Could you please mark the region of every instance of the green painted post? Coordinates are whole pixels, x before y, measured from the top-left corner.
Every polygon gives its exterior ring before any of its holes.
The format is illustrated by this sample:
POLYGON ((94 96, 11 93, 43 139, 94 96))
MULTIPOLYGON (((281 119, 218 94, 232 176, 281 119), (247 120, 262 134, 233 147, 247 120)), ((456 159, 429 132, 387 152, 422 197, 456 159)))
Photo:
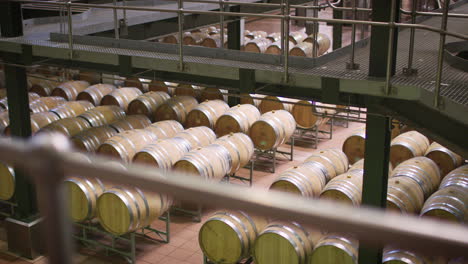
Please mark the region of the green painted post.
MULTIPOLYGON (((26 138, 31 136, 29 104, 26 75, 26 68, 20 67, 5 65, 5 83, 7 90, 9 114, 11 132, 12 136, 26 138)), ((14 217, 19 220, 27 222, 34 220, 38 212, 36 203, 34 187, 22 171, 15 169, 15 194, 14 198, 17 205, 14 217)), ((23 35, 21 11, 21 4, 12 2, 0 3, 1 34, 5 37, 15 37, 23 35)), ((2 57, 6 63, 23 64, 23 56, 19 54, 4 53, 2 57)))
MULTIPOLYGON (((343 24, 333 24, 333 51, 342 47, 342 38, 343 24)), ((333 10, 333 18, 336 19, 342 19, 343 17, 343 12, 341 11, 333 10)), ((343 1, 342 1, 336 6, 342 7, 343 5, 343 1)))
MULTIPOLYGON (((227 43, 228 49, 239 50, 241 49, 243 31, 242 26, 242 22, 241 18, 237 17, 231 17, 235 19, 234 21, 227 23, 227 36, 228 34, 227 43)), ((230 96, 228 98, 228 103, 230 106, 234 106, 240 103, 240 99, 238 97, 230 96)), ((230 7, 230 12, 240 12, 240 6, 238 5, 230 7)), ((237 91, 229 91, 236 94, 240 93, 237 91)))
MULTIPOLYGON (((388 177, 391 134, 391 120, 389 117, 369 114, 366 121, 366 134, 364 172, 363 182, 362 205, 385 208, 386 204, 388 177)), ((378 263, 382 263, 382 245, 376 245, 369 247, 362 244, 359 248, 359 264, 378 263)))
MULTIPOLYGON (((387 68, 387 56, 389 44, 389 27, 384 27, 372 26, 371 31, 370 59, 369 64, 369 76, 376 77, 385 77, 387 68)), ((392 1, 390 0, 385 1, 379 0, 372 0, 372 21, 389 22, 391 17, 391 13, 392 1)), ((397 53, 398 33, 397 28, 394 32, 393 45, 392 68, 391 75, 395 75, 397 53)), ((400 1, 396 1, 396 11, 395 22, 399 22, 399 17, 400 1)))

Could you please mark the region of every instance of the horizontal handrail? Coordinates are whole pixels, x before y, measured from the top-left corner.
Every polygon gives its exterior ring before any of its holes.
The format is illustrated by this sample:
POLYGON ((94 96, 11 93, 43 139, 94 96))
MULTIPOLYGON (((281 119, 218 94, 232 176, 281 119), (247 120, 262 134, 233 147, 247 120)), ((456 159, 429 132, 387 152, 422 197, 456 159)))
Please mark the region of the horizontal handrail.
MULTIPOLYGON (((63 135, 47 135, 43 134, 29 142, 0 138, 0 160, 12 164, 29 172, 50 172, 48 173, 29 173, 34 181, 38 183, 38 195, 44 194, 42 187, 59 185, 66 175, 84 175, 88 177, 95 177, 118 184, 130 184, 143 189, 175 196, 178 200, 195 201, 228 209, 239 209, 277 219, 296 221, 331 232, 348 233, 357 236, 361 243, 378 246, 391 244, 430 255, 452 256, 461 256, 468 257, 468 227, 429 219, 422 219, 363 207, 357 208, 329 201, 320 201, 282 193, 200 180, 200 178, 173 172, 168 172, 139 165, 130 165, 126 171, 111 164, 109 160, 98 156, 92 158, 93 162, 89 163, 73 155, 63 147, 63 142, 67 140, 63 135), (54 163, 55 168, 51 170, 43 167, 54 163), (50 147, 50 145, 60 145, 60 151, 50 147), (23 161, 27 155, 28 162, 23 161)), ((43 197, 39 197, 39 201, 45 201, 43 197)), ((54 208, 54 203, 47 206, 54 208)), ((53 210, 45 210, 52 214, 53 210)), ((46 219, 53 216, 45 215, 46 219)), ((48 198, 55 197, 49 194, 48 198)))

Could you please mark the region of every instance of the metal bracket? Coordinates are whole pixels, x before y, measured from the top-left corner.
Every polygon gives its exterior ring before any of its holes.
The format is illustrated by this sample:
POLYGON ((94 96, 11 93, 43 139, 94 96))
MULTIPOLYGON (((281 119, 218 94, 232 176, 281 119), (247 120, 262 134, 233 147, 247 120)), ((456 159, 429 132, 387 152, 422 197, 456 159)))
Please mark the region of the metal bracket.
POLYGON ((119 66, 119 70, 122 75, 131 75, 132 73, 132 57, 130 56, 120 55, 118 56, 119 66))
POLYGON ((23 44, 21 45, 22 55, 22 64, 27 65, 31 65, 33 64, 33 60, 32 45, 23 44))
POLYGON ((255 71, 256 70, 239 68, 239 89, 240 93, 251 93, 255 91, 256 85, 255 71))
POLYGON ((418 69, 410 68, 403 68, 402 73, 404 74, 402 75, 409 76, 414 76, 418 75, 418 69))
POLYGON ((324 102, 333 103, 338 103, 339 101, 340 87, 340 80, 335 78, 325 77, 321 77, 322 83, 322 98, 324 102))
POLYGON ((125 19, 120 19, 119 22, 119 36, 122 37, 127 37, 129 35, 128 26, 125 19))
POLYGON ((349 70, 359 70, 360 68, 360 64, 353 63, 347 62, 346 65, 346 69, 349 70))

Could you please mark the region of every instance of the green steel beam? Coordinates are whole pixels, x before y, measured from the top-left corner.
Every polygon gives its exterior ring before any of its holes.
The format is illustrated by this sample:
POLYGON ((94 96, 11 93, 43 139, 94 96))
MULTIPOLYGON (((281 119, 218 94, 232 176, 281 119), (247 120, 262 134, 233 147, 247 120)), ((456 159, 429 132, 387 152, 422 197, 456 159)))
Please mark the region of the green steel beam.
POLYGON ((1 1, 0 4, 0 15, 1 35, 4 37, 17 37, 23 35, 23 26, 21 12, 21 3, 17 3, 5 1, 1 1))
MULTIPOLYGON (((336 24, 336 23, 332 25, 333 27, 333 34, 332 32, 333 38, 333 51, 342 47, 342 40, 343 28, 343 24, 336 24)), ((333 10, 333 18, 336 19, 342 19, 343 17, 343 12, 338 10, 333 10)), ((343 5, 343 1, 342 1, 336 6, 342 7, 343 5)))
MULTIPOLYGON (((370 61, 369 64, 369 76, 376 77, 385 77, 387 69, 387 56, 390 38, 390 29, 386 27, 382 27, 372 26, 371 31, 370 61)), ((400 1, 396 0, 388 0, 384 1, 380 0, 372 0, 372 20, 374 21, 389 22, 391 18, 392 6, 392 2, 395 1, 395 22, 399 22, 400 18, 399 17, 400 1)), ((395 74, 397 54, 398 38, 398 29, 394 30, 392 61, 392 67, 391 72, 393 76, 395 74)))
MULTIPOLYGON (((227 24, 227 37, 228 35, 227 43, 228 49, 239 50, 241 49, 241 44, 243 39, 242 32, 242 23, 241 19, 233 17, 233 21, 228 23, 227 24)), ((240 6, 233 6, 231 7, 230 8, 230 12, 240 12, 240 6)))
MULTIPOLYGON (((7 89, 8 103, 11 132, 12 136, 27 138, 31 136, 30 116, 28 92, 26 78, 26 72, 25 68, 5 65, 5 82, 7 89)), ((36 202, 35 189, 33 185, 21 170, 15 169, 15 194, 14 198, 17 204, 17 207, 15 211, 15 218, 24 221, 30 221, 34 220, 38 212, 36 202)), ((14 54, 4 54, 2 57, 6 62, 17 63, 21 61, 20 55, 14 54)))
MULTIPOLYGON (((366 133, 364 171, 363 181, 362 202, 363 205, 385 208, 386 204, 388 176, 391 133, 391 120, 388 116, 384 116, 372 114, 368 114, 366 122, 366 133)), ((382 263, 382 245, 375 245, 371 248, 364 246, 360 246, 359 251, 359 264, 378 263, 382 263)))

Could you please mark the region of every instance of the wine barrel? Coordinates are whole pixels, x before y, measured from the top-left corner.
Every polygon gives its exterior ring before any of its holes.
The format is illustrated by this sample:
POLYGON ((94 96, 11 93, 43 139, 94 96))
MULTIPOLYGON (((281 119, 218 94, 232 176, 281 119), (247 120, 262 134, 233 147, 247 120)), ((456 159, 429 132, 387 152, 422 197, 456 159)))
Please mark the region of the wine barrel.
POLYGON ((321 164, 325 169, 325 174, 327 182, 338 175, 345 173, 348 169, 349 165, 348 160, 345 154, 339 149, 329 148, 331 149, 325 149, 311 155, 305 159, 305 162, 316 162, 321 164))
POLYGON ((300 43, 304 41, 303 40, 309 36, 304 32, 302 31, 294 31, 296 32, 291 32, 289 35, 289 41, 293 42, 295 46, 296 45, 300 43))
MULTIPOLYGON (((41 99, 42 102, 45 99, 42 99, 39 95, 35 93, 29 92, 28 94, 30 105, 34 102, 39 99, 41 99)), ((5 110, 8 110, 8 97, 6 97, 0 100, 0 111, 1 109, 5 110)), ((46 109, 45 111, 47 111, 46 109)))
POLYGON ((209 34, 205 32, 196 32, 194 33, 186 34, 183 38, 183 44, 186 45, 201 45, 202 42, 205 38, 209 36, 209 34))
POLYGON ((50 112, 51 112, 55 114, 61 119, 78 116, 91 109, 95 107, 94 106, 93 104, 87 101, 70 101, 50 110, 50 112))
MULTIPOLYGON (((348 171, 356 170, 360 170, 364 171, 364 159, 362 159, 358 161, 351 166, 348 171)), ((392 175, 391 174, 393 170, 393 167, 389 161, 389 166, 388 175, 392 175)))
POLYGON ((254 244, 252 252, 253 257, 256 264, 307 264, 307 260, 311 253, 315 242, 319 239, 317 234, 308 232, 304 227, 297 223, 293 222, 273 222, 268 224, 258 236, 254 244))
MULTIPOLYGON (((200 45, 206 47, 213 48, 217 48, 221 47, 221 35, 219 34, 212 34, 214 35, 209 35, 204 38, 200 45)), ((227 35, 224 35, 224 41, 223 46, 225 47, 227 43, 227 35)))
POLYGON ((57 96, 62 97, 68 101, 71 101, 76 100, 77 95, 81 92, 83 91, 91 85, 88 82, 84 81, 69 81, 64 83, 63 83, 58 86, 52 91, 51 95, 53 96, 57 96))
POLYGON ((7 95, 7 90, 4 88, 0 88, 0 99, 2 99, 6 97, 7 95))
POLYGON ((244 51, 248 52, 259 53, 265 53, 266 50, 271 43, 272 43, 270 39, 264 38, 257 38, 252 40, 251 40, 245 44, 245 46, 244 51))
POLYGON ((197 127, 189 128, 183 131, 181 131, 174 135, 174 137, 180 137, 185 139, 189 141, 193 149, 194 148, 203 147, 208 145, 212 143, 216 140, 216 136, 212 130, 207 127, 199 126, 201 127, 197 127))
POLYGON ((145 146, 142 150, 135 154, 132 162, 150 165, 158 168, 166 170, 170 170, 174 164, 176 162, 184 156, 188 152, 192 149, 190 142, 184 138, 178 137, 173 138, 169 138, 155 141, 145 146))
POLYGON ((29 92, 34 93, 35 93, 43 97, 50 96, 54 88, 58 86, 61 82, 59 81, 59 77, 53 76, 45 77, 47 76, 28 76, 27 79, 30 86, 29 92))
POLYGON ((229 151, 223 146, 216 144, 212 144, 201 148, 196 148, 187 153, 178 161, 174 165, 174 170, 198 176, 206 180, 212 180, 219 181, 230 172, 232 164, 229 151))
POLYGON ((320 195, 320 199, 328 199, 350 204, 354 206, 359 206, 361 202, 362 196, 362 190, 363 172, 359 170, 353 170, 337 176, 330 180, 326 185, 320 195))
POLYGON ((451 186, 441 189, 440 189, 430 196, 426 201, 421 211, 421 216, 429 217, 446 220, 454 222, 464 223, 464 224, 468 223, 468 192, 466 192, 466 189, 458 186, 451 186))
MULTIPOLYGON (((93 177, 73 176, 66 179, 65 182, 69 212, 73 221, 77 222, 81 222, 85 220, 96 218, 96 203, 99 196, 105 189, 104 183, 100 179, 93 177)), ((78 156, 82 160, 90 163, 91 161, 88 157, 83 154, 75 153, 73 154, 78 156)))
POLYGON ((217 212, 206 220, 200 228, 198 240, 201 249, 208 258, 216 263, 220 263, 233 264, 238 263, 242 260, 249 257, 255 240, 260 232, 263 230, 267 223, 267 218, 254 216, 241 211, 231 211, 229 212, 217 212))
POLYGON ((178 85, 176 83, 166 82, 154 80, 150 82, 149 87, 149 91, 162 92, 164 92, 170 95, 171 96, 173 96, 175 91, 175 87, 178 85))
POLYGON ((135 154, 141 150, 144 146, 157 139, 156 135, 155 135, 149 131, 141 129, 135 129, 121 132, 104 141, 98 148, 97 153, 121 160, 127 163, 131 162, 135 154))
POLYGON ((441 179, 439 168, 437 166, 433 161, 428 158, 424 157, 417 157, 408 160, 402 163, 395 168, 391 173, 390 177, 406 177, 410 178, 418 183, 424 194, 426 200, 439 186, 441 179))
POLYGON ((248 104, 253 105, 256 107, 258 107, 262 101, 261 99, 267 96, 259 94, 241 94, 240 97, 240 104, 248 104))
POLYGON ((365 146, 366 134, 365 127, 363 127, 352 132, 352 134, 346 138, 343 144, 342 149, 348 158, 349 162, 352 164, 364 158, 365 150, 365 146))
POLYGON ((272 42, 270 43, 273 43, 281 40, 282 37, 280 32, 275 32, 270 34, 265 38, 268 39, 272 42))
POLYGON ((6 131, 5 130, 9 125, 9 112, 7 111, 0 113, 0 134, 2 134, 6 131))
MULTIPOLYGON (((31 132, 33 135, 41 129, 47 125, 51 124, 51 123, 60 119, 57 115, 51 112, 40 112, 42 113, 33 114, 30 116, 31 126, 31 132)), ((8 124, 4 129, 4 134, 7 135, 11 135, 11 128, 8 124)), ((0 128, 0 133, 2 129, 0 128)))
POLYGON ((388 183, 387 200, 387 210, 397 211, 401 213, 410 214, 419 214, 424 202, 424 194, 418 184, 413 180, 407 177, 394 177, 389 179, 388 183))
POLYGON ((170 36, 166 36, 162 39, 162 43, 174 44, 178 44, 178 39, 177 35, 168 35, 170 36))
POLYGON ((91 86, 90 86, 83 91, 78 94, 77 96, 77 100, 83 100, 91 102, 92 104, 96 106, 100 105, 100 103, 103 97, 113 92, 117 88, 113 85, 107 84, 96 84, 91 86))
POLYGON ((268 34, 264 31, 249 31, 244 35, 250 39, 262 38, 266 38, 268 34))
POLYGON ((217 119, 229 109, 229 105, 225 102, 220 100, 212 100, 210 101, 206 101, 198 105, 188 113, 186 120, 186 124, 185 124, 187 128, 201 126, 205 126, 213 129, 216 123, 217 119))
POLYGON ((296 121, 298 127, 309 129, 315 126, 320 127, 324 125, 328 122, 329 118, 328 117, 324 117, 317 113, 316 114, 317 110, 315 106, 315 102, 303 100, 299 100, 294 104, 292 106, 291 113, 296 121))
POLYGON ((309 262, 311 264, 358 264, 358 248, 359 244, 358 241, 348 236, 344 236, 335 234, 328 234, 320 239, 314 248, 309 262))
POLYGON ((223 136, 232 133, 242 132, 243 133, 248 134, 250 128, 254 122, 260 118, 260 113, 256 107, 252 105, 248 104, 243 104, 241 105, 237 105, 231 108, 218 118, 215 125, 215 131, 218 136, 223 136))
POLYGON ((401 134, 392 140, 390 150, 390 160, 393 166, 396 166, 401 163, 414 157, 423 156, 427 150, 430 144, 428 138, 416 131, 411 131, 401 134))
POLYGON ((299 100, 294 99, 272 96, 265 96, 261 101, 258 107, 260 111, 262 114, 275 110, 285 110, 289 112, 292 112, 293 103, 297 102, 299 100))
POLYGON ((87 81, 90 85, 94 85, 100 83, 102 80, 102 74, 97 72, 90 72, 80 71, 77 77, 78 80, 87 81))
POLYGON ((102 227, 109 232, 116 235, 121 235, 149 226, 155 220, 168 210, 172 203, 172 199, 166 195, 151 192, 134 187, 126 186, 128 187, 115 187, 108 189, 99 196, 97 203, 97 213, 99 221, 102 227))
POLYGON ((0 162, 0 200, 9 200, 13 197, 15 189, 15 173, 12 167, 0 162))
POLYGON ((228 101, 228 97, 227 94, 230 93, 226 90, 214 88, 206 88, 201 91, 200 100, 202 102, 206 101, 207 100, 221 100, 226 102, 228 101))
POLYGON ((228 174, 233 174, 241 168, 249 163, 254 153, 254 148, 253 143, 247 135, 243 133, 234 133, 221 137, 214 141, 213 144, 217 144, 226 147, 230 154, 232 163, 231 170, 228 174))
POLYGON ((184 130, 182 125, 178 122, 173 120, 164 120, 166 121, 162 121, 156 122, 152 124, 145 129, 151 132, 156 135, 158 139, 160 139, 169 138, 174 136, 178 133, 184 130))
POLYGON ((104 96, 101 101, 101 105, 113 105, 118 106, 123 109, 127 112, 129 103, 140 95, 142 95, 142 93, 138 88, 132 87, 124 87, 113 91, 113 92, 104 96))
POLYGON ((144 115, 129 115, 109 125, 109 126, 116 130, 119 133, 124 131, 136 129, 143 129, 151 125, 151 122, 149 118, 144 115))
POLYGON ((281 173, 279 175, 270 186, 270 190, 276 190, 296 194, 307 197, 318 197, 322 191, 327 182, 327 179, 325 171, 325 167, 321 164, 317 162, 306 162, 296 166, 292 167, 281 173))
POLYGON ((318 50, 318 56, 320 56, 327 52, 329 49, 331 45, 331 41, 329 37, 326 35, 322 33, 318 33, 317 35, 317 39, 315 42, 313 34, 304 39, 303 42, 313 43, 317 44, 318 50))
POLYGON ((181 123, 181 124, 185 124, 187 115, 190 111, 198 105, 197 101, 194 97, 188 96, 177 96, 168 100, 163 104, 158 107, 156 111, 154 116, 154 120, 158 121, 167 120, 175 120, 181 123))
POLYGON ((193 97, 197 99, 199 99, 202 91, 203 89, 202 87, 188 84, 177 84, 174 92, 174 96, 188 96, 193 97))
POLYGON ((125 79, 124 84, 125 87, 137 88, 138 89, 143 93, 147 92, 148 90, 148 86, 145 79, 140 78, 136 77, 129 77, 125 79))
MULTIPOLYGON (((447 264, 447 260, 442 257, 431 257, 423 256, 419 254, 409 251, 392 247, 385 247, 383 254, 383 264, 447 264)), ((453 264, 457 264, 452 262, 451 262, 453 264)))
POLYGON ((468 164, 460 167, 454 170, 453 170, 444 177, 441 183, 439 188, 442 189, 451 186, 458 186, 466 189, 467 193, 468 191, 468 164))
POLYGON ((125 113, 124 110, 117 106, 111 105, 106 106, 98 106, 92 109, 87 111, 79 116, 79 117, 84 119, 90 123, 92 127, 96 127, 109 124, 114 122, 125 117, 125 113))
POLYGON ((273 111, 263 114, 258 120, 254 122, 250 129, 249 134, 256 147, 263 150, 270 150, 275 148, 284 143, 292 136, 294 132, 296 127, 296 123, 293 117, 289 112, 282 110, 273 111))
POLYGON ((39 130, 38 133, 46 133, 57 132, 62 134, 68 137, 72 137, 77 134, 81 132, 90 128, 91 128, 91 125, 85 120, 81 118, 77 117, 72 117, 70 118, 66 118, 55 121, 47 125, 39 130))
POLYGON ((442 178, 448 173, 461 165, 463 162, 463 158, 450 150, 435 142, 433 142, 426 151, 424 155, 432 160, 437 164, 440 169, 442 178))
MULTIPOLYGON (((266 54, 280 55, 284 53, 283 52, 281 46, 281 41, 277 41, 270 44, 265 51, 265 55, 266 54)), ((296 45, 293 42, 289 41, 289 48, 288 52, 292 50, 291 49, 296 45)))
POLYGON ((30 112, 35 113, 45 112, 50 110, 65 103, 66 101, 64 98, 55 96, 50 96, 52 97, 42 97, 38 99, 37 99, 30 103, 30 112))
POLYGON ((103 125, 105 126, 93 127, 88 129, 73 136, 71 140, 74 147, 80 150, 90 152, 95 152, 102 143, 106 140, 117 134, 117 131, 109 125, 103 125))
POLYGON ((310 57, 316 57, 312 55, 313 51, 313 44, 309 42, 301 42, 295 46, 289 51, 289 55, 291 56, 310 57))
POLYGON ((147 116, 148 118, 153 119, 155 113, 157 108, 166 101, 170 99, 170 96, 164 92, 159 92, 151 91, 137 97, 129 103, 128 108, 128 114, 133 115, 137 114, 141 114, 147 116))

